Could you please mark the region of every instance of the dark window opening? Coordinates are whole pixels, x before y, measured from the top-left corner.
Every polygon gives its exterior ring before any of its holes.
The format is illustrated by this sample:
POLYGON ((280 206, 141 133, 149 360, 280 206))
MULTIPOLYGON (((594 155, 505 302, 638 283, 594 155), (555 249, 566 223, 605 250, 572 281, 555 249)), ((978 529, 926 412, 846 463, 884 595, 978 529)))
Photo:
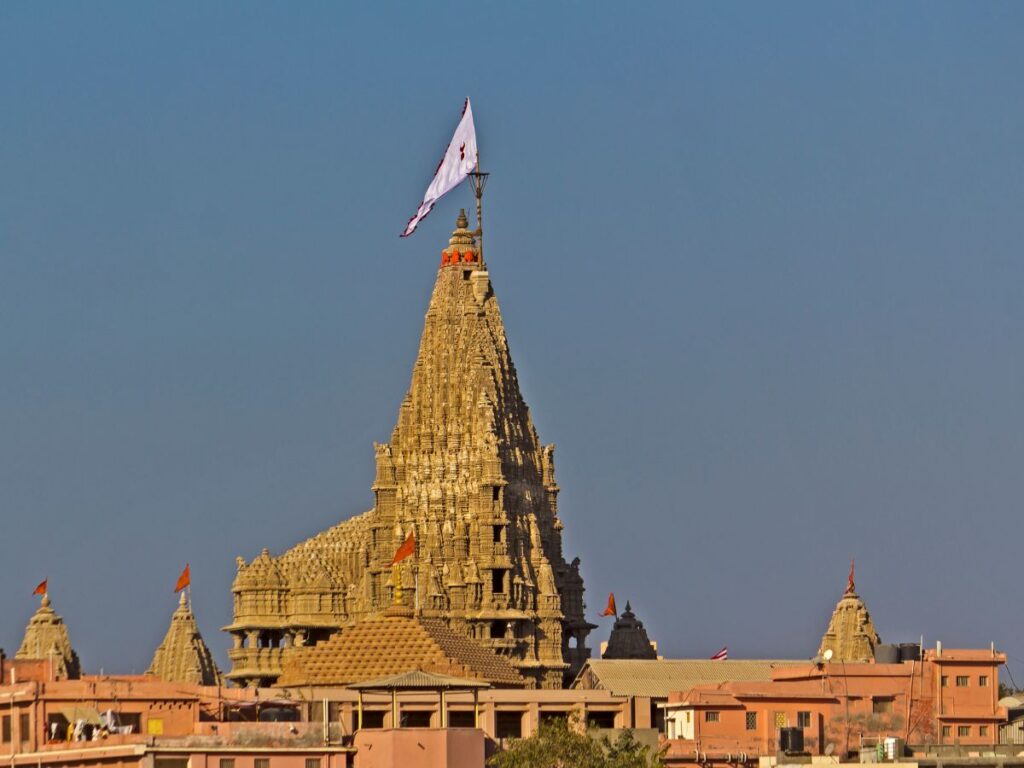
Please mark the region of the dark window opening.
POLYGON ((21 742, 27 742, 30 738, 30 719, 28 714, 19 714, 19 737, 21 742))
POLYGON ((492 500, 497 503, 500 499, 500 486, 492 486, 492 500))
POLYGON ((756 730, 757 726, 757 712, 745 712, 745 720, 746 730, 756 730))
POLYGON ((305 758, 305 768, 320 768, 321 764, 320 758, 305 758))
POLYGON ((363 729, 384 729, 385 711, 381 710, 364 710, 362 718, 362 725, 363 729))
POLYGON ((254 758, 254 768, 269 768, 270 764, 270 758, 254 758))
POLYGON ((500 543, 502 540, 502 533, 504 526, 500 525, 493 525, 493 543, 500 543))
POLYGON ((811 713, 806 711, 802 712, 797 712, 797 726, 801 728, 807 728, 811 726, 811 713))
POLYGON ((0 721, 0 741, 6 743, 12 741, 12 727, 11 716, 5 714, 0 721))
POLYGON ((505 579, 506 571, 501 569, 492 570, 492 590, 493 594, 503 594, 506 592, 505 585, 505 579))
POLYGON ((522 734, 522 712, 502 712, 500 711, 496 713, 496 725, 495 734, 498 739, 510 738, 521 738, 522 734))
POLYGON ((431 712, 428 710, 406 710, 401 712, 400 719, 401 727, 406 728, 431 728, 431 712))
POLYGON ((448 715, 448 726, 452 728, 472 728, 476 727, 475 715, 473 711, 459 710, 449 710, 448 715))
POLYGON ((874 714, 887 714, 893 711, 893 698, 875 698, 872 703, 872 710, 874 714))
POLYGON ((219 768, 235 768, 235 760, 232 758, 221 758, 219 761, 219 768))
POLYGON ((505 637, 507 630, 507 622, 502 620, 496 620, 491 622, 490 629, 490 637, 493 639, 500 639, 505 637))
POLYGON ((611 729, 615 727, 615 712, 588 711, 587 716, 587 723, 588 727, 595 727, 601 729, 611 729))

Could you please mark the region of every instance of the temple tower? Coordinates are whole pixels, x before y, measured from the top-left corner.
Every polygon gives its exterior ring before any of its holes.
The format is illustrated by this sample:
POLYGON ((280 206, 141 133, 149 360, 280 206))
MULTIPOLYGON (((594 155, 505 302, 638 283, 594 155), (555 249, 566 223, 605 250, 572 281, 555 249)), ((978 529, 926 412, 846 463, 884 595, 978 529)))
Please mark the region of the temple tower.
POLYGON ((606 647, 602 654, 602 659, 641 659, 654 660, 658 659, 655 645, 651 642, 642 623, 632 611, 628 601, 625 610, 622 615, 616 619, 606 647))
POLYGON ((855 591, 854 569, 851 563, 850 574, 845 592, 835 608, 819 647, 818 656, 824 658, 827 651, 831 651, 830 661, 853 662, 868 662, 874 658, 874 649, 881 641, 875 629, 865 604, 855 591))
POLYGON ((178 606, 172 615, 170 626, 163 641, 157 649, 147 672, 169 682, 178 682, 202 685, 220 685, 223 681, 222 675, 200 633, 190 606, 183 590, 178 606))
POLYGON ((62 619, 52 607, 48 593, 44 593, 39 607, 27 625, 21 646, 15 656, 16 659, 26 659, 49 660, 52 665, 52 678, 57 679, 77 679, 81 673, 79 658, 71 645, 66 627, 62 619))
POLYGON ((393 603, 397 585, 403 603, 423 617, 438 618, 508 658, 525 677, 542 687, 559 687, 590 657, 585 638, 593 626, 585 621, 579 559, 567 564, 563 556, 552 445, 541 445, 521 393, 489 273, 482 266, 474 232, 461 212, 440 264, 407 394, 402 400, 390 441, 375 445, 374 509, 315 536, 276 558, 265 551, 251 563, 239 562, 233 624, 226 628, 235 637, 230 678, 243 683, 275 681, 290 647, 321 642, 342 626, 385 609, 393 603), (416 538, 416 554, 394 573, 389 562, 410 533, 416 538))

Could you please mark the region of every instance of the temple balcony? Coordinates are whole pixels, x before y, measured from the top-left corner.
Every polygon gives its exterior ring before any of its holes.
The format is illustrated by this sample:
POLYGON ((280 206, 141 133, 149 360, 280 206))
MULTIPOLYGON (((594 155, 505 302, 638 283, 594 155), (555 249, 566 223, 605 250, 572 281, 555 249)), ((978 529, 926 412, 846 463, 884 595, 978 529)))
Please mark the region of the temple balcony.
POLYGON ((280 675, 282 667, 282 656, 284 649, 279 647, 268 647, 264 648, 233 648, 228 651, 228 657, 232 664, 231 672, 226 676, 230 678, 273 677, 280 675))

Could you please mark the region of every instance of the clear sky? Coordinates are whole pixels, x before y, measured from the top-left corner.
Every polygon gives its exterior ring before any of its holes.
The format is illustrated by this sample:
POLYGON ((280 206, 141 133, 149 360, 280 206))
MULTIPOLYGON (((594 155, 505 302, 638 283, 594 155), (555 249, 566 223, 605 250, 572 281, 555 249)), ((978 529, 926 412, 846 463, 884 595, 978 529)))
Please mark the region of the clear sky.
POLYGON ((1017 3, 465 3, 179 3, 0 4, 0 645, 13 654, 36 603, 29 592, 45 576, 88 671, 142 671, 168 625, 177 573, 191 562, 195 611, 207 640, 224 663, 235 557, 280 550, 372 504, 373 440, 387 440, 408 381, 439 253, 469 190, 457 189, 407 241, 397 236, 419 201, 468 93, 473 99, 484 164, 493 174, 485 199, 489 262, 527 402, 542 440, 556 443, 567 556, 581 556, 592 621, 611 590, 632 604, 665 655, 706 657, 727 643, 733 656, 811 657, 856 555, 859 586, 884 640, 1004 648, 1024 686, 1024 626, 1020 590, 1024 469, 1024 265, 1022 261, 1024 5, 1017 3))

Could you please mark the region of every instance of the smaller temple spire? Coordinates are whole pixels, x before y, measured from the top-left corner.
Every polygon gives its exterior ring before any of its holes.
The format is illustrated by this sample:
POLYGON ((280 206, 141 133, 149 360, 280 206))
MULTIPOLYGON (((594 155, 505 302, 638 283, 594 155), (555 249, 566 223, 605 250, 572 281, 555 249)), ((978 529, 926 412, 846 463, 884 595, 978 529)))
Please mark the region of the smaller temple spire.
POLYGON ((602 654, 603 659, 657 659, 656 646, 651 642, 643 625, 632 612, 630 603, 627 601, 625 610, 616 620, 608 641, 607 645, 602 654))
POLYGON ((70 643, 67 630, 62 618, 53 610, 48 593, 44 592, 42 596, 40 606, 30 620, 26 628, 23 640, 15 658, 22 659, 48 660, 52 665, 52 675, 54 679, 77 679, 81 673, 79 658, 70 643))
POLYGON ((854 565, 852 561, 847 585, 843 595, 835 608, 818 650, 818 656, 824 658, 827 651, 831 651, 830 659, 834 661, 853 662, 867 662, 874 658, 874 649, 881 642, 865 604, 855 591, 854 565))
POLYGON ((182 590, 177 608, 172 615, 170 626, 163 641, 156 651, 147 673, 158 677, 168 682, 177 682, 204 685, 220 685, 223 681, 222 675, 200 633, 185 592, 182 590))

